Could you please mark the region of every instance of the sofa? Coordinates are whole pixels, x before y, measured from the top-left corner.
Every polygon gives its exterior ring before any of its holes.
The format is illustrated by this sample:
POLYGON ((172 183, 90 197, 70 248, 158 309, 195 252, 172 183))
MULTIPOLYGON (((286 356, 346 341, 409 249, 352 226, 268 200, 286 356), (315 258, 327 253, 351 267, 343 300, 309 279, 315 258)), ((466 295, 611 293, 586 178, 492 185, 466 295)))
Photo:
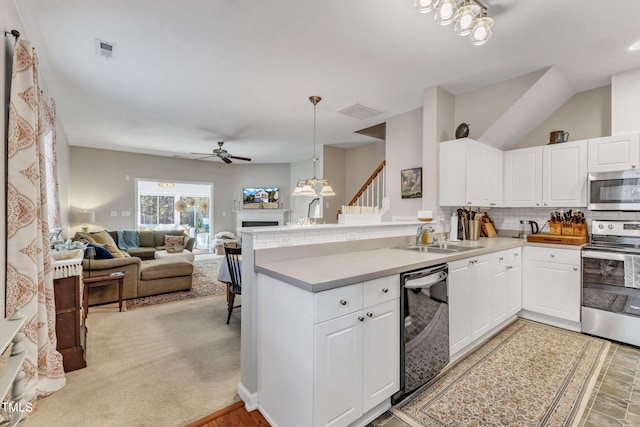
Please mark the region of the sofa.
MULTIPOLYGON (((184 247, 189 250, 193 248, 195 239, 187 236, 178 230, 168 230, 164 231, 138 231, 139 247, 124 250, 118 248, 118 235, 116 231, 92 233, 76 233, 74 240, 85 241, 95 247, 100 254, 105 250, 110 251, 113 257, 105 258, 98 256, 93 259, 84 259, 83 264, 83 277, 90 277, 106 275, 116 272, 125 272, 125 277, 123 283, 123 299, 129 299, 191 289, 194 267, 192 263, 180 257, 172 257, 160 259, 154 259, 155 251, 164 249, 165 235, 176 236, 184 236, 184 247), (120 256, 115 255, 118 251, 120 256)), ((118 301, 118 286, 103 286, 89 289, 89 305, 96 305, 118 301)))

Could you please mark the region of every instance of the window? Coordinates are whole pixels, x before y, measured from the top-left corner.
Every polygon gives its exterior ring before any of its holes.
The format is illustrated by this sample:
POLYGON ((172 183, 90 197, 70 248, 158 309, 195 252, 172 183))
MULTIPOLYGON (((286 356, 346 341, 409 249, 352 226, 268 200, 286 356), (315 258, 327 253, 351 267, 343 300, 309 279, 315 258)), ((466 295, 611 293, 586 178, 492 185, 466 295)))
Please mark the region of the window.
POLYGON ((139 197, 139 210, 140 214, 139 223, 141 227, 164 224, 162 225, 175 224, 175 196, 141 194, 139 197))

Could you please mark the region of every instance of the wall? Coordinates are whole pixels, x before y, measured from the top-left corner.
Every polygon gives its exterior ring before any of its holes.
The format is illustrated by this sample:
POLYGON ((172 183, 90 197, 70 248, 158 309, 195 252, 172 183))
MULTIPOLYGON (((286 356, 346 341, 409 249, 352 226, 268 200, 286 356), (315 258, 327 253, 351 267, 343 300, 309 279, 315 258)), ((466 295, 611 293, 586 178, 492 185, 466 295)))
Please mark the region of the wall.
MULTIPOLYGON (((242 187, 269 186, 276 186, 280 188, 280 195, 283 207, 288 210, 290 190, 289 183, 289 164, 229 164, 129 153, 72 146, 70 152, 71 168, 69 176, 70 183, 69 190, 71 207, 73 211, 88 209, 96 212, 96 228, 100 227, 110 229, 134 229, 136 224, 135 178, 155 179, 173 181, 213 183, 214 197, 212 204, 214 215, 212 226, 213 233, 221 231, 235 231, 234 200, 241 201, 242 187), (132 215, 126 218, 120 215, 122 211, 129 211, 132 215), (117 217, 110 217, 111 210, 119 213, 117 217)), ((72 223, 70 230, 71 234, 78 230, 80 225, 72 223)))
POLYGON ((569 140, 574 141, 611 135, 611 85, 601 87, 573 95, 567 102, 554 112, 533 131, 524 137, 514 148, 522 148, 549 144, 549 132, 557 130, 563 130, 570 133, 569 140))
POLYGON ((366 181, 385 158, 385 141, 377 141, 371 143, 362 145, 346 150, 345 167, 344 171, 345 175, 345 204, 351 201, 366 181))
MULTIPOLYGON (((385 215, 383 220, 391 220, 393 216, 417 216, 418 211, 422 209, 422 199, 418 198, 406 199, 401 199, 400 178, 401 170, 424 166, 422 161, 423 155, 422 149, 423 139, 422 124, 423 120, 422 109, 418 109, 390 118, 386 125, 386 139, 385 150, 387 175, 386 179, 387 193, 390 200, 390 209, 385 215)), ((423 191, 426 191, 425 184, 430 187, 431 183, 423 182, 423 191)))
POLYGON ((323 146, 324 168, 322 178, 328 179, 336 195, 322 198, 323 208, 322 210, 323 214, 322 223, 338 223, 337 214, 341 207, 348 202, 345 188, 346 182, 346 154, 347 150, 340 148, 327 146, 323 146))

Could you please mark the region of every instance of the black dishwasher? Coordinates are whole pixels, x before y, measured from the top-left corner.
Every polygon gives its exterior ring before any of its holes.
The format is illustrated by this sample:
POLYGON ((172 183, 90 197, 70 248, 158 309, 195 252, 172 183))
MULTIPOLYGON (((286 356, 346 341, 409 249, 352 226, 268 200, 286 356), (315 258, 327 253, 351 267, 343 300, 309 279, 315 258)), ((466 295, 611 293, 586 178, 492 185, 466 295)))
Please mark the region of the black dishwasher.
POLYGON ((449 362, 449 322, 448 289, 447 281, 448 275, 448 269, 447 264, 440 264, 425 269, 415 270, 401 274, 401 291, 400 305, 401 309, 400 342, 400 390, 392 398, 392 402, 395 404, 437 375, 449 362))

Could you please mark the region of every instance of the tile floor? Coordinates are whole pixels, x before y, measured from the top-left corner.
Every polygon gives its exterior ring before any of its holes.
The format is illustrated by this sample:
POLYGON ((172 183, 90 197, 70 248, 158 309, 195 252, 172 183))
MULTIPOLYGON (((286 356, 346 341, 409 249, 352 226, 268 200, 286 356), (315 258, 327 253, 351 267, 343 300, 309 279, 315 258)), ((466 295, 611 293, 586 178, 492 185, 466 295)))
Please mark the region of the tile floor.
MULTIPOLYGON (((584 427, 629 426, 640 426, 640 348, 612 342, 605 361, 579 426, 584 427)), ((399 419, 388 411, 366 426, 368 427, 410 427, 406 423, 399 419)))

